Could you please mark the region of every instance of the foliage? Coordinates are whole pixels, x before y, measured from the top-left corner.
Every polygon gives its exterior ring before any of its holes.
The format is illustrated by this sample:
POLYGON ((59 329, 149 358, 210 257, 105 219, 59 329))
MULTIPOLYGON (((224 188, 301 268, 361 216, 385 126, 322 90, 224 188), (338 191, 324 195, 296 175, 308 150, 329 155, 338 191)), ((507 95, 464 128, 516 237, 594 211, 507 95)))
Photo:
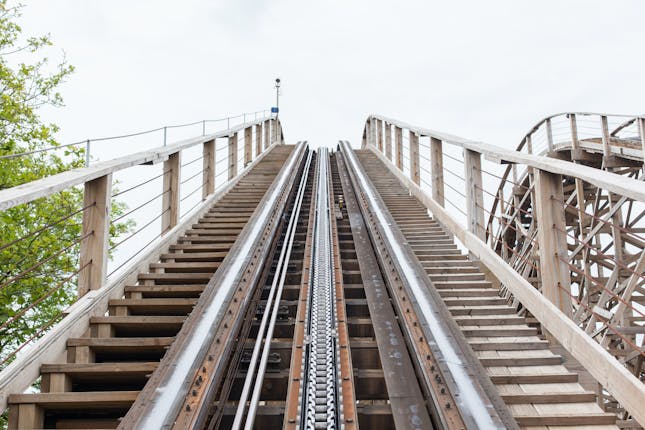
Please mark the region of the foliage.
MULTIPOLYGON (((0 328, 0 361, 30 338, 40 336, 41 329, 61 318, 61 312, 76 299, 76 274, 78 268, 83 202, 83 189, 76 187, 0 213, 0 328)), ((10 6, 7 0, 0 0, 0 157, 59 145, 55 138, 58 126, 43 122, 38 111, 42 106, 61 106, 63 101, 57 89, 74 70, 64 58, 59 64, 51 66, 42 51, 52 44, 48 35, 34 38, 23 38, 21 28, 16 22, 21 15, 22 5, 10 6)), ((0 159, 0 189, 8 188, 85 165, 85 148, 67 147, 13 158, 0 159)), ((116 237, 130 230, 133 223, 126 221, 111 224, 111 237, 116 237)), ((125 212, 125 204, 113 203, 112 212, 115 217, 125 212)))

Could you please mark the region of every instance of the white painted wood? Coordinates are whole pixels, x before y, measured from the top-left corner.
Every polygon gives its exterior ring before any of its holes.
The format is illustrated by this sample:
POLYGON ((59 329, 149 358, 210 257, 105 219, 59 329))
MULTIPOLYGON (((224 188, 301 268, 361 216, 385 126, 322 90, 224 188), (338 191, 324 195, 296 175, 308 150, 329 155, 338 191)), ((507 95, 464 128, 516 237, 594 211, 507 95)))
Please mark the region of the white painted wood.
MULTIPOLYGON (((165 161, 172 154, 196 145, 202 144, 216 138, 227 137, 233 133, 245 127, 241 125, 231 129, 203 136, 183 140, 173 144, 98 163, 89 167, 75 169, 0 191, 0 211, 44 197, 69 188, 126 168, 143 164, 154 164, 165 161)), ((261 118, 246 125, 253 125, 261 123, 267 119, 261 118)))
POLYGON ((482 264, 488 268, 498 279, 537 319, 578 362, 606 389, 614 396, 639 423, 645 424, 645 386, 599 344, 582 331, 579 327, 510 266, 486 244, 456 221, 449 213, 401 172, 385 157, 373 148, 372 150, 422 204, 432 212, 433 216, 446 226, 482 264))
POLYGON ((161 254, 168 253, 169 247, 173 244, 194 224, 208 212, 211 207, 231 190, 250 170, 273 150, 273 146, 258 157, 234 179, 204 201, 202 207, 181 222, 165 235, 149 245, 141 255, 117 273, 115 278, 99 290, 91 290, 66 310, 65 317, 40 339, 28 347, 10 364, 0 372, 0 410, 7 409, 7 400, 10 393, 22 393, 31 386, 40 373, 40 365, 47 364, 65 360, 67 338, 82 337, 89 327, 90 317, 105 315, 109 300, 123 298, 125 285, 135 284, 139 273, 148 270, 150 264, 159 261, 161 254))
POLYGON ((84 206, 82 226, 82 236, 90 235, 80 243, 80 255, 78 285, 78 295, 83 297, 88 291, 102 288, 107 275, 108 249, 112 186, 112 175, 109 174, 85 183, 84 190, 84 206))

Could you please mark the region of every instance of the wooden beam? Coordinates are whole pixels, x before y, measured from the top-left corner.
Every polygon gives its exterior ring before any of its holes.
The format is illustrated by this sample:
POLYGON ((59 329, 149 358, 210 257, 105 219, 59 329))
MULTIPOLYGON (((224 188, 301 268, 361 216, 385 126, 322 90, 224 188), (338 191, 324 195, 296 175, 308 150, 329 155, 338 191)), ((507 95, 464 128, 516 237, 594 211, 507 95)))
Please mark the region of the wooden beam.
POLYGON ((259 156, 261 154, 262 150, 262 125, 260 124, 256 124, 255 127, 255 157, 259 156))
POLYGON ((554 149, 554 145, 551 118, 547 118, 545 121, 547 140, 548 153, 552 153, 554 149))
POLYGON ((413 181, 418 185, 420 184, 420 171, 419 148, 419 136, 412 131, 409 131, 409 138, 410 168, 410 174, 413 181))
POLYGON ((379 151, 383 152, 384 148, 383 147, 383 122, 382 120, 378 120, 376 121, 377 135, 377 146, 379 151))
POLYGON ((391 124, 387 122, 384 123, 385 135, 385 154, 388 159, 392 160, 392 143, 391 124))
POLYGON ((395 125, 394 129, 395 139, 396 165, 399 170, 403 170, 403 159, 402 128, 395 125))
POLYGON ((216 157, 216 140, 214 139, 203 144, 203 171, 202 184, 203 182, 202 191, 202 200, 204 200, 215 191, 215 179, 216 157))
POLYGON ((471 150, 464 150, 465 187, 466 186, 465 192, 467 203, 467 214, 468 230, 477 236, 480 240, 485 241, 484 210, 481 164, 481 154, 471 150))
POLYGON ((643 162, 643 173, 645 176, 645 117, 638 119, 639 126, 639 130, 641 142, 641 159, 643 162))
POLYGON ((252 161, 252 127, 247 127, 244 131, 244 167, 252 161))
POLYGON ((432 189, 432 197, 437 203, 443 207, 445 205, 444 192, 443 160, 442 141, 434 137, 430 137, 430 149, 431 169, 432 177, 431 181, 432 189))
POLYGON ((538 170, 534 171, 535 191, 534 196, 535 200, 534 204, 537 214, 537 235, 540 259, 540 270, 542 293, 568 317, 572 317, 572 306, 570 292, 571 287, 570 270, 566 261, 567 255, 566 223, 563 204, 564 198, 562 183, 562 176, 538 170))
POLYGON ((171 155, 164 163, 163 189, 162 206, 163 213, 161 218, 162 222, 161 231, 163 235, 177 225, 179 218, 180 192, 179 188, 180 186, 181 151, 171 155))
POLYGON ((229 137, 228 144, 228 154, 229 162, 228 178, 229 180, 233 178, 237 175, 238 168, 237 164, 238 142, 238 135, 239 134, 235 133, 229 137))
POLYGON ((112 175, 109 174, 85 183, 84 190, 84 206, 82 226, 82 236, 89 235, 86 239, 82 240, 80 246, 80 271, 78 281, 78 290, 79 296, 85 295, 88 291, 98 289, 105 283, 107 268, 112 185, 112 175))

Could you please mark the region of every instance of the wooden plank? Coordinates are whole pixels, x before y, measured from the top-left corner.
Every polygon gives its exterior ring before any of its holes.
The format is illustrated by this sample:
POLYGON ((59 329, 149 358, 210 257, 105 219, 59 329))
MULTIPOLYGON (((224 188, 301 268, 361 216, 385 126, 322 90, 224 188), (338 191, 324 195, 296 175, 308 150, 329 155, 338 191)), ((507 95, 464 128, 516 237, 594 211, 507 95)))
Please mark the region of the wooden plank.
POLYGON ((252 161, 252 147, 253 149, 252 142, 252 127, 248 127, 244 129, 244 167, 252 161))
POLYGON ((444 198, 444 186, 443 163, 443 158, 442 141, 434 137, 430 137, 430 148, 431 170, 432 177, 431 180, 433 198, 439 205, 444 206, 445 203, 444 198))
POLYGON ((402 128, 395 125, 394 130, 395 138, 396 160, 396 165, 399 170, 403 170, 403 159, 402 128))
POLYGON ((129 407, 136 399, 139 391, 109 391, 105 392, 78 392, 56 393, 16 394, 9 396, 9 404, 35 404, 48 409, 63 409, 94 408, 96 409, 129 407))
POLYGON ((264 145, 263 145, 265 150, 269 147, 271 146, 270 133, 270 122, 268 119, 263 122, 263 132, 264 138, 263 136, 264 141, 264 145))
POLYGON ((106 280, 109 238, 109 232, 112 186, 112 175, 108 174, 86 183, 84 189, 84 205, 87 209, 83 212, 82 235, 90 234, 86 239, 82 240, 80 246, 80 270, 78 281, 78 290, 79 296, 83 296, 89 291, 101 288, 106 280))
POLYGON ((525 393, 501 394, 502 399, 508 404, 544 404, 567 403, 579 403, 596 402, 596 393, 589 391, 582 391, 580 392, 555 392, 525 393))
POLYGON ((467 204, 467 218, 469 231, 482 240, 485 240, 486 235, 484 222, 482 178, 481 165, 481 155, 475 151, 469 150, 464 150, 465 184, 466 188, 465 192, 467 204))
POLYGON ((612 413, 584 413, 579 415, 565 414, 553 414, 525 415, 515 415, 514 417, 519 425, 523 427, 536 426, 575 426, 598 425, 608 425, 615 424, 617 416, 612 413))
POLYGON ((384 130, 385 136, 385 154, 388 159, 392 160, 392 138, 391 125, 389 122, 385 122, 384 124, 385 132, 384 130))
POLYGON ((410 164, 410 173, 413 181, 418 185, 420 184, 420 171, 419 148, 419 136, 410 130, 409 136, 409 140, 410 164))
POLYGON ((180 185, 181 153, 178 152, 171 155, 164 163, 163 187, 162 206, 163 213, 161 219, 161 232, 164 234, 176 226, 179 220, 180 190, 180 185))
POLYGON ((256 124, 255 127, 255 157, 259 156, 262 152, 263 148, 262 147, 262 124, 256 124))
POLYGON ((229 137, 228 142, 228 176, 229 180, 237 175, 238 167, 237 163, 238 151, 238 135, 239 134, 235 133, 229 137))
POLYGON ((377 139, 377 147, 379 151, 383 152, 384 148, 383 147, 383 121, 379 120, 376 121, 377 139))

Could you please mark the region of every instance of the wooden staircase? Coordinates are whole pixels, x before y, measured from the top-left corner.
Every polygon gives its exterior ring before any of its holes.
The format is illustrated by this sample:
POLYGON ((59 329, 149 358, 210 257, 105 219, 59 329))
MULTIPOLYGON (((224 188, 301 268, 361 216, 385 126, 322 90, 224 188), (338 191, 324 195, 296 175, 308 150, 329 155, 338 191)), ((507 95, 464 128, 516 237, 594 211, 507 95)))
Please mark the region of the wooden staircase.
POLYGON ((194 225, 155 263, 150 264, 148 272, 139 274, 137 284, 125 286, 125 297, 110 301, 105 316, 92 316, 86 335, 81 338, 70 338, 67 342, 67 362, 41 366, 40 394, 12 394, 9 399, 10 408, 9 429, 62 428, 116 428, 131 406, 164 355, 213 274, 221 263, 294 147, 290 146, 276 146, 194 225))
POLYGON ((552 345, 515 310, 486 277, 476 262, 472 261, 458 249, 452 238, 438 222, 430 217, 426 208, 404 188, 383 162, 369 150, 358 150, 356 154, 400 229, 477 356, 519 425, 528 429, 559 429, 569 427, 599 430, 615 429, 616 415, 604 412, 596 403, 596 393, 584 389, 578 381, 579 375, 568 370, 564 363, 564 358, 550 350, 558 346, 552 345))

